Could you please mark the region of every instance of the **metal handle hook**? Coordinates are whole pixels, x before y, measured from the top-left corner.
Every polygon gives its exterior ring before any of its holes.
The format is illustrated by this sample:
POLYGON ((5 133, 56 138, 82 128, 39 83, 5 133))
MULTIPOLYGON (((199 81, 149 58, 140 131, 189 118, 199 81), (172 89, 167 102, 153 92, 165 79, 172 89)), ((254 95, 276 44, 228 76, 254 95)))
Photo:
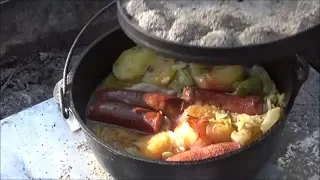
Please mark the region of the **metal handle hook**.
POLYGON ((89 20, 81 30, 75 39, 68 53, 65 64, 63 72, 62 87, 60 90, 59 95, 60 93, 60 105, 63 117, 66 119, 70 118, 69 117, 69 109, 65 106, 64 99, 65 95, 67 91, 67 79, 68 69, 70 62, 70 60, 74 51, 74 49, 78 41, 82 35, 91 24, 106 10, 114 4, 116 3, 116 0, 115 0, 111 2, 104 7, 89 20))

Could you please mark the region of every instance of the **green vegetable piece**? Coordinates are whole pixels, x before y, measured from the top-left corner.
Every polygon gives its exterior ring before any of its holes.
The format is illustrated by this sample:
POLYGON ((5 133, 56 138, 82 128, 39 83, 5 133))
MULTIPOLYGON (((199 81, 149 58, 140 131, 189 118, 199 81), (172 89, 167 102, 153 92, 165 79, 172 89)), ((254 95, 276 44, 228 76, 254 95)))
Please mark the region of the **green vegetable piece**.
POLYGON ((261 94, 263 90, 262 83, 260 79, 256 77, 250 77, 241 83, 239 85, 234 93, 235 94, 241 96, 252 95, 256 95, 261 94))
POLYGON ((193 79, 188 71, 189 70, 184 69, 180 69, 178 70, 177 70, 173 79, 169 86, 169 88, 176 90, 177 92, 181 92, 184 87, 187 86, 193 86, 194 84, 194 83, 193 79))
POLYGON ((274 91, 276 91, 276 88, 274 83, 271 79, 267 72, 263 67, 257 66, 253 66, 250 73, 251 76, 260 78, 262 82, 263 86, 263 93, 266 95, 268 95, 274 91))
POLYGON ((113 72, 116 77, 120 80, 122 80, 126 81, 135 79, 143 76, 145 72, 151 63, 152 61, 156 56, 153 52, 147 49, 139 48, 140 47, 135 47, 130 49, 126 50, 121 54, 113 65, 113 72))

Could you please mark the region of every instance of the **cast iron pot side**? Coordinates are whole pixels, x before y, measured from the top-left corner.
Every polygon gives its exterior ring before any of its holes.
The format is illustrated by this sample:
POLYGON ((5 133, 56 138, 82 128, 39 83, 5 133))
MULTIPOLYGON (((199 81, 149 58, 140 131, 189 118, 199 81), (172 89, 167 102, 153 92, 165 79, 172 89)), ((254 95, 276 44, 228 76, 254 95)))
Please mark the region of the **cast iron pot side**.
MULTIPOLYGON (((91 44, 83 54, 82 58, 77 63, 71 71, 71 78, 72 78, 70 95, 71 99, 70 104, 71 110, 85 133, 87 140, 97 159, 104 169, 116 179, 220 179, 243 178, 250 177, 262 167, 277 149, 277 144, 284 127, 284 119, 277 122, 270 131, 266 133, 260 138, 251 144, 231 153, 215 158, 200 161, 173 163, 145 159, 133 156, 124 152, 115 150, 109 145, 105 144, 94 134, 86 127, 86 108, 91 94, 97 86, 107 75, 111 71, 112 65, 119 55, 125 50, 136 45, 124 34, 124 32, 118 27, 104 35, 91 44)), ((298 66, 296 61, 290 59, 272 64, 268 64, 264 66, 275 81, 279 90, 286 93, 287 96, 286 101, 288 104, 286 108, 286 114, 288 114, 294 102, 294 100, 303 82, 298 80, 297 71, 295 70, 298 66)))

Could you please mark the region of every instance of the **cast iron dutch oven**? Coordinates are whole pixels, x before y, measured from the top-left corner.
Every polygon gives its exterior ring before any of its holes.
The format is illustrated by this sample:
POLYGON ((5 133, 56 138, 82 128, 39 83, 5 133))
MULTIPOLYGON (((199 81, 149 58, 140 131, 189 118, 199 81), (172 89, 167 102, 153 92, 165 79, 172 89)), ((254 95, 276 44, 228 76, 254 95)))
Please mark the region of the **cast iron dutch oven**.
MULTIPOLYGON (((117 179, 223 179, 247 177, 253 174, 262 167, 277 148, 277 144, 285 123, 285 118, 279 121, 267 132, 260 138, 254 142, 238 150, 219 157, 199 161, 189 162, 180 162, 174 163, 170 162, 150 160, 136 157, 114 149, 109 145, 102 142, 95 134, 90 131, 86 125, 86 108, 91 94, 99 84, 107 75, 111 71, 112 65, 119 55, 125 50, 135 45, 124 33, 118 26, 101 37, 89 46, 80 59, 71 71, 71 82, 69 91, 70 95, 70 109, 71 113, 78 121, 82 129, 85 133, 87 140, 94 154, 100 163, 111 175, 117 179)), ((308 65, 303 60, 296 57, 292 57, 263 65, 276 83, 279 90, 286 93, 286 113, 288 115, 301 86, 308 76, 308 65)))
MULTIPOLYGON (((90 45, 83 54, 81 58, 72 69, 70 73, 71 81, 67 83, 67 74, 68 66, 73 49, 77 40, 84 31, 81 31, 70 50, 64 71, 63 87, 60 90, 60 105, 64 118, 75 118, 79 123, 95 156, 104 169, 108 172, 116 179, 218 179, 234 179, 251 178, 267 161, 277 149, 277 144, 281 142, 279 138, 283 130, 286 116, 275 124, 271 129, 258 139, 252 143, 236 151, 214 158, 197 161, 187 162, 170 162, 153 160, 141 158, 128 154, 122 151, 116 150, 109 145, 102 142, 86 125, 86 108, 92 92, 111 70, 114 62, 123 51, 136 45, 131 39, 127 37, 120 27, 117 27, 106 33, 90 45), (71 97, 68 102, 64 101, 67 97, 71 97)), ((276 61, 268 61, 268 63, 262 64, 275 82, 278 89, 286 94, 286 103, 285 114, 289 113, 301 86, 307 78, 309 73, 309 65, 304 59, 298 56, 282 58, 276 61)), ((93 21, 90 20, 84 29, 93 21)))

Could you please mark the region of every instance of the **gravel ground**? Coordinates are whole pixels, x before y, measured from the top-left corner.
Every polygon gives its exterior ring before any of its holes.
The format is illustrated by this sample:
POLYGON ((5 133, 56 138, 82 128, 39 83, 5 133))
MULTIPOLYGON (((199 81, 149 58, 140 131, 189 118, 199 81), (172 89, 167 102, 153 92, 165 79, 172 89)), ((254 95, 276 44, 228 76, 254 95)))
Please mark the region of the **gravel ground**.
POLYGON ((320 74, 313 69, 311 69, 309 78, 302 87, 295 101, 295 103, 287 119, 286 125, 283 132, 279 146, 279 149, 272 161, 280 168, 282 168, 283 177, 280 179, 287 180, 302 180, 306 179, 311 180, 320 180, 320 174, 319 170, 320 158, 319 154, 320 140, 320 74))
MULTIPOLYGON (((45 52, 36 52, 25 58, 13 57, 7 57, 1 61, 0 68, 1 72, 0 81, 0 94, 1 98, 0 119, 4 118, 52 97, 52 92, 56 82, 61 79, 66 56, 67 56, 68 50, 59 51, 53 49, 45 52)), ((81 49, 80 47, 74 54, 75 59, 79 54, 80 56, 81 49)))

